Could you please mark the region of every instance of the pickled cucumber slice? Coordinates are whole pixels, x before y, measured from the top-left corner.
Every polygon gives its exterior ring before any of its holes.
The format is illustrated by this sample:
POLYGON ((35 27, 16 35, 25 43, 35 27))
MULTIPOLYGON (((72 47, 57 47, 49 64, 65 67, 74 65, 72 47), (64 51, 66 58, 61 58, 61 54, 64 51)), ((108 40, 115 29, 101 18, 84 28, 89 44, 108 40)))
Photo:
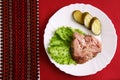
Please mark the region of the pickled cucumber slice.
POLYGON ((86 28, 90 29, 90 22, 93 17, 92 16, 92 15, 87 12, 84 12, 83 14, 83 18, 84 24, 86 28))
POLYGON ((101 32, 101 23, 99 19, 95 17, 93 17, 90 23, 91 25, 91 30, 95 35, 99 35, 101 32))
POLYGON ((74 10, 76 11, 73 11, 72 15, 74 20, 79 23, 82 24, 83 24, 82 13, 82 12, 78 10, 74 10))

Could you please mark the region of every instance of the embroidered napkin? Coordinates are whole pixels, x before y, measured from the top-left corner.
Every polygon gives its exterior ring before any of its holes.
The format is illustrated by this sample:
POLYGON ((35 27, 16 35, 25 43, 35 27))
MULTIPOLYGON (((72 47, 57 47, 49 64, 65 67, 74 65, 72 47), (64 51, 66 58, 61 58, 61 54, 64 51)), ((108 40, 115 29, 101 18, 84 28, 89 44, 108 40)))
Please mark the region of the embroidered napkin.
POLYGON ((38 80, 39 78, 39 17, 38 4, 39 6, 38 0, 0 0, 0 80, 38 80))

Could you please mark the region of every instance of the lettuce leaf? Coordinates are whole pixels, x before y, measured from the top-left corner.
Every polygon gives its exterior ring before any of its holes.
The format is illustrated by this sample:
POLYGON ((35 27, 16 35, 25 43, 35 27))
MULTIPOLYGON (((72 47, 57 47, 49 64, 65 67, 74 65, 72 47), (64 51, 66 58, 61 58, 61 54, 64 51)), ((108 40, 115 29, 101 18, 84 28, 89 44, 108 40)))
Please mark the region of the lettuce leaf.
POLYGON ((52 59, 56 61, 57 63, 62 64, 66 64, 67 65, 72 64, 76 64, 76 63, 73 59, 70 52, 71 52, 70 48, 72 39, 73 33, 76 32, 83 34, 84 34, 81 30, 77 29, 74 29, 70 27, 66 27, 62 26, 63 27, 58 28, 55 32, 53 36, 50 41, 48 49, 48 51, 52 59))

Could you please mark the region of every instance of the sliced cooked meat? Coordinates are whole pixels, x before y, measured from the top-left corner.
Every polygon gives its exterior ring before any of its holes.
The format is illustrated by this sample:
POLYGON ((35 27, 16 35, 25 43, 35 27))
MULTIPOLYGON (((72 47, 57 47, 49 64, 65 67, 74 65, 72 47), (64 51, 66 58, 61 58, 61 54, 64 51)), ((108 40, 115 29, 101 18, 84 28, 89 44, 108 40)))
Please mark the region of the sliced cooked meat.
POLYGON ((73 58, 76 62, 81 64, 86 62, 94 57, 100 52, 101 52, 101 44, 94 36, 90 35, 83 35, 76 32, 73 34, 73 40, 71 44, 71 48, 72 52, 71 55, 72 53, 73 58))

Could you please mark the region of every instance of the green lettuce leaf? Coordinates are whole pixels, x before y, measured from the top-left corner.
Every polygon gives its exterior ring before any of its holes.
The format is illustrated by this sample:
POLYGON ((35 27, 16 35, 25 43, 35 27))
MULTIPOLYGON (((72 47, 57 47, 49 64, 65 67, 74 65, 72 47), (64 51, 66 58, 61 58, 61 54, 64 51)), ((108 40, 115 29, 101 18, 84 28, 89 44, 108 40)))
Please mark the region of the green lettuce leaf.
POLYGON ((76 64, 76 63, 73 59, 70 52, 71 52, 70 48, 72 39, 73 33, 76 32, 83 34, 84 34, 81 30, 77 29, 74 29, 70 27, 63 27, 65 26, 58 28, 55 32, 53 36, 50 41, 48 49, 48 51, 52 59, 56 61, 57 63, 62 64, 66 64, 67 65, 72 64, 76 64))

